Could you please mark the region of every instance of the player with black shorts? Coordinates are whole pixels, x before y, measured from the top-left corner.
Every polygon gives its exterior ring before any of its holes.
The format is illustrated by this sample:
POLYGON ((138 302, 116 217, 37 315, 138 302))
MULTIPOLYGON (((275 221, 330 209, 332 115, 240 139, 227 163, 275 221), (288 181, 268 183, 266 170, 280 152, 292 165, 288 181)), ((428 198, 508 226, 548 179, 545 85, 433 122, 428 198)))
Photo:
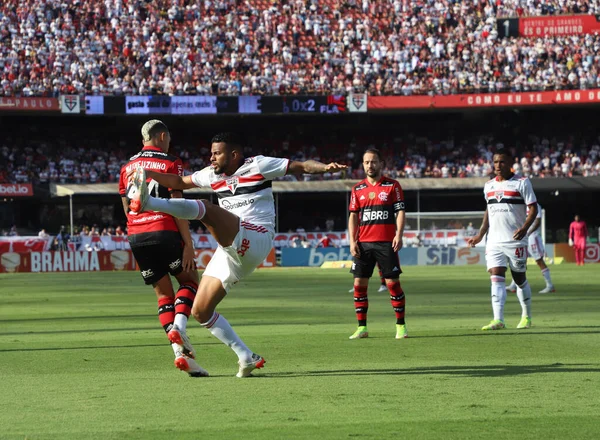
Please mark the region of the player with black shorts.
POLYGON ((405 221, 405 211, 403 191, 398 181, 381 175, 384 164, 379 150, 369 149, 363 154, 363 166, 367 177, 352 188, 350 206, 349 224, 350 250, 354 258, 351 271, 354 275, 354 302, 358 325, 357 329, 350 339, 368 338, 367 322, 368 300, 367 292, 369 279, 372 275, 375 265, 378 264, 390 293, 391 303, 396 315, 396 340, 408 337, 405 321, 405 296, 399 281, 399 276, 402 272, 397 252, 402 248, 402 239, 405 221))
MULTIPOLYGON (((127 217, 128 240, 145 284, 154 286, 158 301, 158 314, 160 322, 168 336, 175 354, 175 366, 191 376, 204 376, 208 374, 195 362, 195 352, 186 333, 187 323, 199 283, 199 279, 195 263, 194 247, 187 220, 177 219, 170 215, 158 212, 144 212, 136 214, 130 211, 129 204, 132 188, 127 180, 127 173, 134 168, 141 167, 165 173, 183 174, 183 166, 180 158, 168 153, 171 139, 168 129, 165 124, 158 120, 150 120, 142 126, 143 149, 131 158, 121 169, 119 185, 119 192, 122 198, 124 211, 127 217), (175 276, 180 284, 175 294, 170 275, 175 276)), ((154 196, 179 198, 183 195, 181 191, 171 191, 154 181, 149 181, 148 186, 154 196)))

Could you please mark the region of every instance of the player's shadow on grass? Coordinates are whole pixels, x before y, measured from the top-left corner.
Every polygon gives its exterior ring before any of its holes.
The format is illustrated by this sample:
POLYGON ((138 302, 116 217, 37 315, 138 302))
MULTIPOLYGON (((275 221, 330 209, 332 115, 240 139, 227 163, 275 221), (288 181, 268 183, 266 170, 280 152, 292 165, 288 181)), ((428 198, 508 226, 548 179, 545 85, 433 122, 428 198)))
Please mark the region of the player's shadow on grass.
POLYGON ((29 319, 4 319, 0 320, 0 323, 17 323, 21 322, 26 323, 46 321, 61 321, 97 319, 120 319, 127 318, 125 319, 146 318, 156 318, 156 314, 131 314, 129 315, 108 315, 86 316, 60 316, 44 317, 29 319))
MULTIPOLYGON (((7 352, 25 352, 48 351, 65 351, 80 350, 113 349, 131 349, 151 347, 164 347, 169 344, 161 343, 163 344, 146 344, 124 345, 114 345, 92 346, 59 347, 26 348, 0 349, 0 353, 7 352)), ((223 345, 219 341, 215 342, 194 343, 194 346, 223 345)))
POLYGON ((556 363, 547 365, 498 365, 476 366, 446 366, 415 368, 381 369, 328 370, 318 370, 308 371, 301 373, 294 372, 284 373, 286 372, 264 374, 265 378, 314 377, 341 376, 405 375, 430 375, 453 376, 476 377, 494 377, 517 376, 530 374, 549 373, 574 373, 591 372, 596 373, 600 372, 600 364, 566 364, 556 363))

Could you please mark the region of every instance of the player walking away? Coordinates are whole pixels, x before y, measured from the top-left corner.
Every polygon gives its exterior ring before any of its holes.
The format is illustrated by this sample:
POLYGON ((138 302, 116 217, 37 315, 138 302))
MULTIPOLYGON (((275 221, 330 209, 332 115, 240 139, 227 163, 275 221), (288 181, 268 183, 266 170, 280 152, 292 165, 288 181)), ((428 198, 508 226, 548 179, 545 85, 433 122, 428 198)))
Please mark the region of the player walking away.
MULTIPOLYGON (((541 294, 555 292, 555 288, 551 280, 550 270, 545 263, 544 259, 545 255, 545 250, 543 241, 539 231, 541 225, 542 211, 541 205, 537 204, 538 213, 531 227, 528 232, 528 256, 534 259, 540 269, 546 283, 546 287, 538 292, 541 294)), ((506 289, 512 292, 516 292, 518 288, 513 278, 511 283, 506 289)), ((530 212, 528 208, 527 213, 530 212)))
POLYGON ((531 328, 531 289, 526 279, 527 255, 527 234, 537 215, 538 207, 531 183, 528 178, 515 176, 511 171, 512 157, 508 151, 500 149, 493 156, 494 170, 496 177, 485 184, 484 195, 487 205, 482 224, 478 234, 467 241, 470 246, 475 246, 488 234, 486 245, 486 253, 487 269, 491 276, 491 289, 493 320, 481 330, 499 330, 505 328, 504 317, 504 306, 507 294, 505 280, 507 265, 511 270, 512 276, 518 286, 517 293, 522 309, 522 317, 517 327, 518 329, 531 328))
POLYGON ((569 244, 574 247, 575 254, 576 260, 576 264, 583 266, 585 262, 585 251, 588 232, 586 223, 580 219, 579 215, 575 215, 574 220, 570 225, 569 232, 569 244))
MULTIPOLYGON (((377 266, 380 279, 380 285, 378 289, 378 292, 383 292, 388 290, 385 279, 382 272, 381 267, 379 263, 377 263, 377 266)), ((353 293, 354 291, 354 285, 349 291, 349 293, 353 293)))
MULTIPOLYGON (((184 170, 180 159, 168 153, 171 139, 169 131, 165 124, 158 120, 150 120, 142 126, 143 149, 121 168, 119 190, 122 197, 124 211, 127 217, 128 237, 132 252, 136 260, 145 283, 153 286, 157 296, 159 319, 172 345, 175 355, 175 366, 193 376, 202 376, 208 374, 194 361, 195 351, 186 334, 186 328, 199 281, 194 259, 194 248, 187 221, 174 218, 170 215, 159 213, 143 213, 135 215, 130 212, 127 194, 127 173, 138 167, 143 167, 156 170, 156 173, 173 173, 181 175, 184 170), (175 276, 180 284, 175 294, 169 274, 175 276)), ((150 191, 158 196, 168 197, 170 191, 171 197, 178 198, 182 197, 182 191, 167 188, 152 180, 150 184, 150 191)))
POLYGON ((350 250, 354 258, 351 271, 354 275, 354 305, 359 327, 349 339, 368 338, 367 320, 368 304, 368 283, 376 263, 378 263, 390 294, 391 303, 396 315, 396 340, 408 337, 405 321, 405 296, 399 281, 401 271, 398 252, 402 247, 402 239, 405 222, 404 200, 402 188, 397 181, 383 176, 382 171, 384 164, 380 152, 375 149, 368 149, 363 156, 363 166, 367 177, 352 188, 349 210, 349 228, 350 250))
POLYGON ((289 174, 337 172, 347 167, 336 163, 325 164, 311 160, 303 162, 291 161, 287 159, 259 156, 244 159, 242 142, 235 134, 223 133, 212 138, 211 155, 211 166, 184 177, 174 174, 163 174, 141 168, 129 174, 135 189, 131 206, 138 212, 155 211, 167 213, 180 218, 201 220, 219 245, 204 271, 192 309, 193 316, 216 337, 234 351, 238 357, 239 369, 236 377, 248 377, 254 369, 263 367, 266 361, 247 347, 232 328, 226 319, 215 310, 232 286, 255 270, 264 260, 272 249, 275 226, 275 213, 272 186, 272 179, 289 174), (197 187, 208 187, 217 193, 220 207, 205 200, 163 199, 149 196, 147 182, 150 178, 164 186, 181 190, 197 187))

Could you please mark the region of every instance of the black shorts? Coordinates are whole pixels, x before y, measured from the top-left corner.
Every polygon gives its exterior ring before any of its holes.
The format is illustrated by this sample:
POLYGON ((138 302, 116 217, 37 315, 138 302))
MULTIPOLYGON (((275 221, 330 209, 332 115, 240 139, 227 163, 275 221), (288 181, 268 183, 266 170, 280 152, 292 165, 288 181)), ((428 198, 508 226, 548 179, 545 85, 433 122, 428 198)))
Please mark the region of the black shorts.
POLYGON ((353 273, 355 278, 371 278, 376 263, 378 263, 384 278, 390 279, 398 278, 402 272, 397 252, 394 252, 391 242, 358 242, 360 253, 359 257, 353 257, 353 261, 352 268, 350 272, 353 273))
POLYGON ((176 275, 182 272, 183 247, 183 243, 179 232, 173 231, 157 231, 130 235, 128 236, 128 240, 144 281, 148 285, 156 283, 167 274, 176 275))

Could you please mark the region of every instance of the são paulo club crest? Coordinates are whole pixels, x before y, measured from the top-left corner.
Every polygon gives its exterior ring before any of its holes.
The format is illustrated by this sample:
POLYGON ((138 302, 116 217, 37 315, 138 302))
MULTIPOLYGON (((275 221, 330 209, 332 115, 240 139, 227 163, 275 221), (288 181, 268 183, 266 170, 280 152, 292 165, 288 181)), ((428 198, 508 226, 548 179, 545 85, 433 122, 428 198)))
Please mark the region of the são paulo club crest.
POLYGON ((239 177, 237 176, 233 176, 235 177, 228 178, 226 181, 226 185, 230 191, 231 191, 234 195, 239 183, 239 177))
POLYGON ((504 196, 504 191, 495 191, 495 197, 498 202, 500 202, 504 196))

